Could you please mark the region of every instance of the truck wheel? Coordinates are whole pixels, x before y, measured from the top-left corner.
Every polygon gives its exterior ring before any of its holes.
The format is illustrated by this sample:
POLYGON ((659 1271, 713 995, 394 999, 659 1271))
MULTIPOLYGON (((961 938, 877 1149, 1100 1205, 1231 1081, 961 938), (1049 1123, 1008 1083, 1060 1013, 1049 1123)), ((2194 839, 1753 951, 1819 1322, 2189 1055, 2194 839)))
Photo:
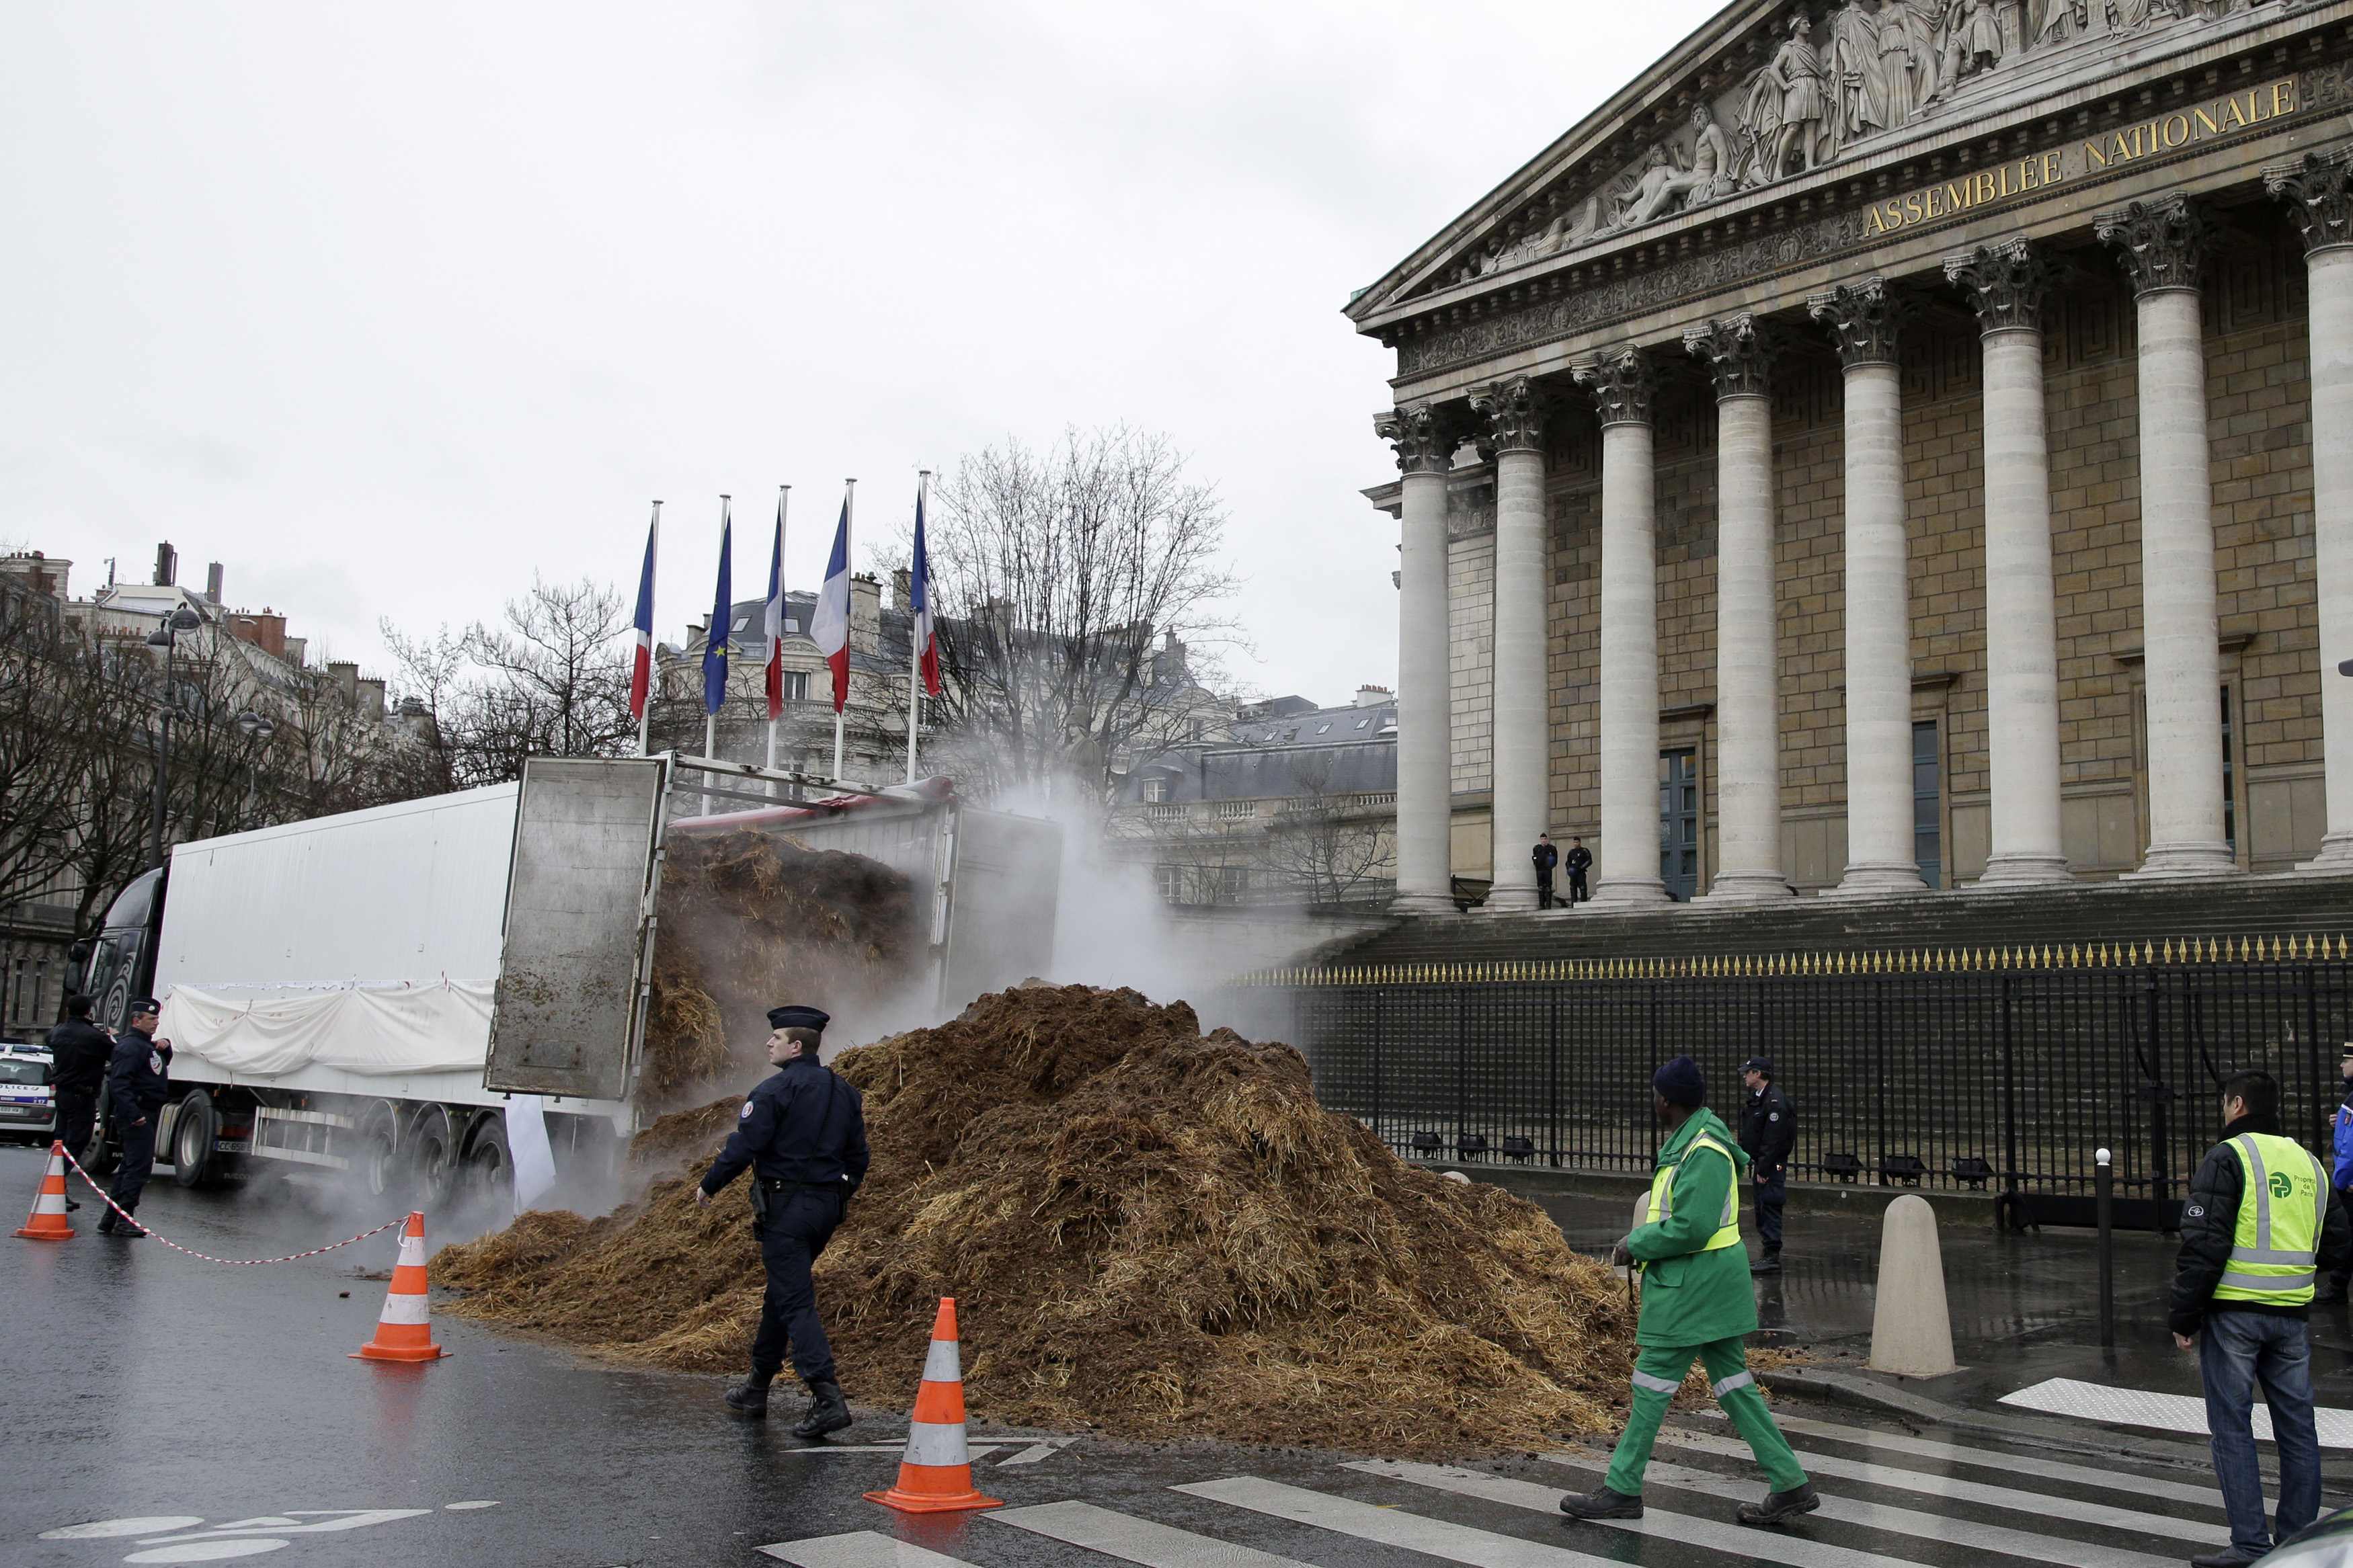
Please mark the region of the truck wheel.
POLYGON ((453 1195, 458 1170, 456 1141, 448 1110, 434 1104, 419 1113, 411 1127, 405 1163, 420 1206, 430 1208, 444 1207, 453 1195))
POLYGON ((399 1153, 396 1147, 395 1124, 389 1112, 380 1110, 370 1114, 360 1130, 353 1164, 363 1191, 371 1197, 380 1197, 395 1191, 402 1182, 399 1153))
POLYGON ((208 1187, 216 1184, 215 1145, 218 1131, 218 1114, 208 1094, 200 1089, 190 1091, 179 1103, 173 1131, 172 1152, 174 1184, 185 1190, 208 1187))
POLYGON ((513 1160, 501 1116, 493 1111, 480 1121, 470 1140, 466 1161, 466 1173, 469 1184, 485 1193, 503 1193, 511 1187, 513 1160))
POLYGON ((114 1118, 111 1102, 111 1088, 101 1089, 96 1114, 89 1157, 84 1162, 84 1167, 93 1176, 110 1176, 120 1165, 121 1152, 113 1124, 114 1118))

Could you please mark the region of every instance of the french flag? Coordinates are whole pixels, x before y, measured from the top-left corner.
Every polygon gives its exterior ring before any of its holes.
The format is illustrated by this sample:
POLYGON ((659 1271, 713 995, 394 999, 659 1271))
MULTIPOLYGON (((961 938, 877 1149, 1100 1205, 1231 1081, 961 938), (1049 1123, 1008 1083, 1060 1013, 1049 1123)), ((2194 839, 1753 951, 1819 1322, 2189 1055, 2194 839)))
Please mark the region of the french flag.
POLYGON ((812 617, 811 637, 818 651, 825 657, 832 674, 834 711, 839 714, 844 710, 849 693, 850 575, 849 569, 850 502, 846 495, 824 582, 818 593, 812 617))
POLYGON ((766 716, 772 723, 780 718, 783 709, 783 678, 781 647, 786 628, 785 599, 782 577, 782 556, 785 536, 787 486, 780 489, 772 565, 764 613, 763 632, 768 642, 768 655, 765 671, 766 716))
POLYGON ((924 494, 920 488, 916 508, 911 581, 911 605, 913 613, 913 635, 924 692, 934 699, 941 694, 942 681, 929 586, 924 521, 924 494))
POLYGON ((636 643, 629 696, 629 710, 633 719, 644 720, 649 696, 653 652, 653 601, 659 524, 659 502, 656 502, 653 521, 649 526, 634 620, 636 643))

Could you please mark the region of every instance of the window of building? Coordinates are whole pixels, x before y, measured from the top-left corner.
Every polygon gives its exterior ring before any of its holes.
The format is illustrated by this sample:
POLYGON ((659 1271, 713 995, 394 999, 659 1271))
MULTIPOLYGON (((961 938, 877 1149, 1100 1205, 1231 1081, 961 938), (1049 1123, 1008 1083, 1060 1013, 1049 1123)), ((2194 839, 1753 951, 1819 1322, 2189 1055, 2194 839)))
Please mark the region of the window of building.
POLYGON ((1360 718, 1356 722, 1355 727, 1359 730, 1366 728, 1369 725, 1370 721, 1369 718, 1360 718))
POLYGON ((1160 896, 1166 900, 1171 902, 1180 901, 1181 879, 1179 867, 1168 864, 1159 864, 1155 867, 1155 882, 1160 896))
POLYGON ((1208 724, 1206 719, 1195 718, 1190 721, 1189 732, 1191 740, 1198 742, 1202 741, 1207 735, 1208 724))
POLYGON ((1696 895, 1698 876, 1699 787, 1694 750, 1686 747, 1660 752, 1660 875, 1671 898, 1685 902, 1696 895))
POLYGON ((2221 742, 2223 838, 2234 856, 2236 852, 2233 751, 2233 709, 2230 686, 2225 685, 2220 689, 2220 707, 2221 742))
POLYGON ((1332 727, 1330 723, 1326 722, 1318 727, 1315 732, 1319 736, 1328 732, 1332 727))
POLYGON ((1165 777, 1155 776, 1145 780, 1143 789, 1143 798, 1146 804, 1162 804, 1166 801, 1168 794, 1168 780, 1165 777))
POLYGON ((781 676, 781 691, 783 699, 787 701, 806 700, 807 697, 808 672, 805 671, 782 671, 781 676))
POLYGON ((1915 859, 1922 879, 1930 889, 1942 887, 1940 760, 1937 722, 1924 720, 1913 725, 1913 783, 1915 859))
POLYGON ((1218 868, 1219 901, 1230 903, 1242 901, 1246 898, 1249 889, 1249 868, 1241 866, 1225 866, 1218 868))

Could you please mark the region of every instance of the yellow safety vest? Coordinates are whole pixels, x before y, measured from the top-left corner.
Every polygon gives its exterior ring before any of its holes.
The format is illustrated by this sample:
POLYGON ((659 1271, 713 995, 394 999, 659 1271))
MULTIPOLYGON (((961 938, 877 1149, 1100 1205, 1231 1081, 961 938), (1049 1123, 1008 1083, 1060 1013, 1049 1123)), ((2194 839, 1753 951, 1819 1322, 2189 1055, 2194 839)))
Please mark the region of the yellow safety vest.
POLYGON ((1651 1224, 1659 1224, 1673 1213, 1672 1185, 1675 1175, 1694 1153, 1703 1149, 1712 1150, 1725 1158, 1733 1169, 1718 1228, 1700 1250, 1715 1250, 1740 1245, 1741 1236, 1738 1225, 1738 1164, 1729 1149, 1711 1135, 1698 1134, 1677 1164, 1659 1170, 1653 1179, 1647 1218, 1651 1224))
POLYGON ((2243 1301, 2294 1305, 2309 1303, 2315 1296, 2316 1257, 2330 1184, 2317 1159, 2294 1142, 2282 1136, 2250 1132, 2229 1141, 2242 1168, 2242 1191, 2229 1265, 2212 1298, 2218 1301, 2243 1301))

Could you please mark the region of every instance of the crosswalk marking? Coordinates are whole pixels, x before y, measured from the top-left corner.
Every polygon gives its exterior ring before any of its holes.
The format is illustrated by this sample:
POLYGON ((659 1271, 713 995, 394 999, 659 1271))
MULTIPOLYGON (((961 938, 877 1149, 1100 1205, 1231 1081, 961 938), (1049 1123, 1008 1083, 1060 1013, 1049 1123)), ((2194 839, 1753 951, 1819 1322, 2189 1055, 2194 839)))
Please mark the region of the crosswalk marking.
POLYGON ((966 1562, 871 1531, 858 1531, 802 1541, 763 1545, 755 1549, 762 1553, 802 1568, 975 1568, 966 1562))
POLYGON ((2042 1454, 2021 1456, 1972 1448, 1944 1441, 1787 1415, 1776 1411, 1776 1420, 1785 1433, 1816 1436, 1916 1457, 1983 1467, 2031 1471, 2037 1478, 2216 1508, 2222 1506, 2221 1493, 2216 1489, 2054 1460, 2042 1454))
POLYGON ((1068 1502, 1013 1509, 985 1515, 989 1520, 1152 1568, 1312 1568, 1297 1560, 1204 1536, 1082 1502, 1068 1502))
MULTIPOLYGON (((1749 1528, 1662 1510, 1648 1504, 1643 1519, 1588 1521, 1723 1552, 1735 1557, 1793 1568, 1921 1568, 1905 1560, 1810 1540, 1787 1531, 1749 1528)), ((1472 1470, 1409 1462, 1369 1461, 1348 1464, 1345 1468, 1561 1518, 1557 1509, 1560 1489, 1472 1470)))
MULTIPOLYGON (((1856 1500, 1824 1493, 1818 1511, 1810 1517, 2073 1568, 2179 1568, 2179 1559, 2061 1538, 1917 1510, 1856 1500)), ((1721 1497, 1726 1489, 1726 1478, 1719 1473, 1654 1460, 1645 1473, 1646 1494, 1651 1485, 1721 1497)), ((1608 1458, 1572 1454, 1547 1454, 1541 1457, 1552 1463, 1591 1471, 1607 1470, 1608 1458)))
POLYGON ((1611 1560, 1252 1477, 1237 1477, 1177 1486, 1172 1489, 1323 1529, 1363 1541, 1405 1548, 1475 1568, 1620 1568, 1611 1560))
MULTIPOLYGON (((2190 1542, 2227 1545, 2231 1538, 2227 1526, 2080 1500, 2060 1495, 2013 1489, 1801 1450, 1797 1456, 1811 1476, 1829 1476, 1903 1490, 2190 1542)), ((1748 1458, 1751 1451, 1743 1441, 1670 1428, 1661 1433, 1660 1443, 1721 1457, 1748 1458)))
MULTIPOLYGON (((2200 1398, 2128 1388, 2120 1388, 2073 1379, 2051 1379, 2001 1397, 2001 1403, 2075 1418, 2153 1428, 2205 1436, 2209 1432, 2204 1402, 2200 1398)), ((2323 1447, 2353 1448, 2353 1410, 2322 1407, 2314 1411, 2318 1441, 2323 1447)), ((2252 1413, 2253 1434, 2260 1440, 2273 1440, 2268 1408, 2258 1405, 2252 1413)))

